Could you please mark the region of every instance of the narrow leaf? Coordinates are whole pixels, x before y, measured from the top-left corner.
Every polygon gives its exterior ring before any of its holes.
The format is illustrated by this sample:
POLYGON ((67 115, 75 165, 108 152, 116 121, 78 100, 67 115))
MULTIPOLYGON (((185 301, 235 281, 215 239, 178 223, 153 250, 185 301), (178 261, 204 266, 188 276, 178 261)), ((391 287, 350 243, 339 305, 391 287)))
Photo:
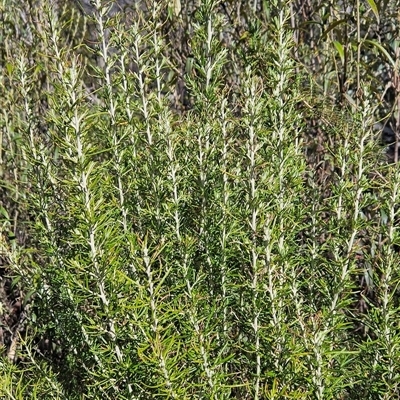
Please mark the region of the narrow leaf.
POLYGON ((337 27, 338 26, 342 24, 348 23, 346 19, 341 19, 336 21, 335 21, 328 26, 321 37, 321 40, 323 40, 326 38, 330 31, 331 31, 337 27))
POLYGON ((333 42, 333 43, 337 51, 338 52, 341 59, 342 63, 344 63, 344 50, 343 46, 340 42, 336 41, 333 42))
POLYGON ((367 38, 364 42, 371 45, 376 47, 379 51, 385 55, 387 59, 394 68, 395 66, 395 62, 386 49, 379 43, 373 40, 368 40, 367 38))
POLYGON ((373 12, 374 13, 378 23, 378 25, 380 20, 379 16, 379 12, 376 4, 374 0, 367 0, 367 1, 371 8, 373 12))

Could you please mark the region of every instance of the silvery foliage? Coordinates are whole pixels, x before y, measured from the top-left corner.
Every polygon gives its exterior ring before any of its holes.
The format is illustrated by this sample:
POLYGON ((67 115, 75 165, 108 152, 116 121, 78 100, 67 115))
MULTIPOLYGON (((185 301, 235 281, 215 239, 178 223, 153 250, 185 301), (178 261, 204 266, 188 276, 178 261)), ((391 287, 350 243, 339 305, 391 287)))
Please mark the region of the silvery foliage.
MULTIPOLYGON (((109 12, 111 16, 120 11, 122 11, 128 7, 129 7, 135 4, 135 0, 117 0, 113 1, 109 12)), ((82 10, 87 14, 91 15, 96 8, 96 1, 94 0, 75 0, 79 5, 82 10)))

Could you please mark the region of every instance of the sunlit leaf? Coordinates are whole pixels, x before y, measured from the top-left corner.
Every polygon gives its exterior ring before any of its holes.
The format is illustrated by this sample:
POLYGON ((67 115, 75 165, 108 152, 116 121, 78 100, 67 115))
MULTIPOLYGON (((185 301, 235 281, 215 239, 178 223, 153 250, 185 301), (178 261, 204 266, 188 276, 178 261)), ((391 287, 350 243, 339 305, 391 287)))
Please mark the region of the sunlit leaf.
POLYGON ((378 23, 379 23, 380 19, 379 16, 379 12, 376 4, 374 0, 367 0, 367 1, 371 8, 373 12, 374 13, 378 23))
POLYGON ((342 63, 344 63, 344 49, 343 45, 339 42, 338 41, 334 41, 333 43, 341 59, 342 63))

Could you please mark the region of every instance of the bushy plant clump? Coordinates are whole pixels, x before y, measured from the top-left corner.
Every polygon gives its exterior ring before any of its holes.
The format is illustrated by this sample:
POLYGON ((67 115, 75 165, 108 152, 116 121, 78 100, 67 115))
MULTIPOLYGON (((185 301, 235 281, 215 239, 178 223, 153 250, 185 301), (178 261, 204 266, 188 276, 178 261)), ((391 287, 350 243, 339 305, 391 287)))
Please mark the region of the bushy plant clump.
MULTIPOLYGON (((382 106, 374 101, 375 80, 367 81, 359 51, 353 77, 334 99, 331 81, 321 89, 322 74, 306 62, 314 48, 301 42, 294 19, 297 3, 276 1, 243 5, 207 0, 196 2, 91 2, 86 4, 1 1, 1 144, 2 283, 0 293, 3 306, 0 396, 5 398, 82 399, 389 399, 399 396, 399 331, 397 319, 399 283, 397 217, 400 177, 395 164, 388 164, 373 128, 382 106)), ((322 46, 318 61, 330 66, 332 53, 322 46)), ((343 44, 332 39, 332 51, 344 62, 343 44)), ((361 6, 351 10, 362 21, 361 6)), ((368 2, 374 15, 376 6, 372 0, 368 2)))

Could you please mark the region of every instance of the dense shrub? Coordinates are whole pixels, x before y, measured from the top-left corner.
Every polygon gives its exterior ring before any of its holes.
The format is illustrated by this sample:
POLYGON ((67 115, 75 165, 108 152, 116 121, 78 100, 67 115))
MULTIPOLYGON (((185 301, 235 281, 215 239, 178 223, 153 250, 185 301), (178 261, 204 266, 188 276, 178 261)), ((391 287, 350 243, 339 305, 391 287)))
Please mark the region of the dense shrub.
POLYGON ((278 1, 246 3, 205 0, 197 2, 71 2, 2 0, 1 6, 1 182, 1 340, 3 345, 1 394, 4 398, 83 399, 148 399, 153 398, 198 399, 387 399, 399 396, 398 269, 397 207, 400 181, 396 150, 389 159, 374 126, 382 129, 387 120, 392 120, 392 152, 397 146, 398 59, 395 2, 388 1, 380 10, 373 0, 341 2, 333 6, 326 2, 278 1))

